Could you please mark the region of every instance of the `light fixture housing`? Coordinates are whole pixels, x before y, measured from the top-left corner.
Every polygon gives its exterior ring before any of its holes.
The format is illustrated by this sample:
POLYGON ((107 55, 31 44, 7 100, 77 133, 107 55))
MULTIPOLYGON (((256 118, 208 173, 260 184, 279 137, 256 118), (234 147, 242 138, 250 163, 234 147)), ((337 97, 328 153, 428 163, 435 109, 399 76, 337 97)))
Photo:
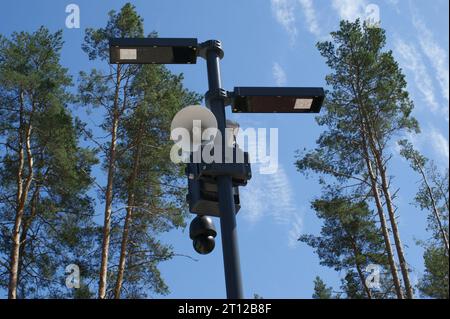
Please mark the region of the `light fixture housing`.
POLYGON ((197 53, 198 41, 194 38, 113 38, 109 40, 110 58, 110 63, 113 64, 195 64, 197 59, 197 53))
POLYGON ((310 87, 235 87, 232 93, 232 109, 233 113, 319 113, 325 97, 324 88, 310 87))

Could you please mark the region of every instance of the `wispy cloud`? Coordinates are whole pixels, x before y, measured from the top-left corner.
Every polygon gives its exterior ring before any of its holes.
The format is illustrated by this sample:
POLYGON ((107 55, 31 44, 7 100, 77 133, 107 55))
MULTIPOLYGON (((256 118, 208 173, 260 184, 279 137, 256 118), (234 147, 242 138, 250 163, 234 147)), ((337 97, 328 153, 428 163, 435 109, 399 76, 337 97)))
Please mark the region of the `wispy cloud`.
POLYGON ((287 77, 285 72, 281 65, 279 63, 275 62, 273 65, 272 70, 273 77, 278 87, 279 86, 283 86, 285 85, 287 81, 287 77))
POLYGON ((295 2, 292 0, 271 0, 272 11, 277 21, 285 30, 288 34, 292 42, 294 42, 298 32, 296 27, 295 8, 295 2))
POLYGON ((353 21, 359 18, 363 18, 365 14, 365 10, 367 6, 366 0, 332 0, 332 4, 333 8, 337 11, 341 20, 346 20, 353 21))
POLYGON ((397 14, 400 14, 401 12, 399 4, 400 4, 400 0, 384 0, 387 4, 393 8, 397 14))
POLYGON ((293 248, 297 246, 298 244, 298 239, 302 233, 303 225, 303 217, 298 214, 297 214, 293 216, 293 218, 290 230, 288 232, 288 243, 289 247, 293 248))
POLYGON ((398 38, 395 42, 395 52, 399 55, 401 62, 402 67, 411 72, 414 77, 414 80, 417 88, 420 92, 423 99, 431 109, 431 111, 435 112, 439 110, 439 106, 436 100, 432 80, 427 70, 422 57, 414 45, 406 43, 406 42, 398 38))
POLYGON ((389 4, 395 6, 397 6, 399 4, 399 0, 384 0, 389 4))
POLYGON ((433 34, 427 27, 417 14, 413 14, 413 24, 416 30, 417 30, 418 38, 422 51, 426 55, 434 69, 435 70, 436 78, 441 88, 442 94, 445 99, 449 102, 449 72, 448 55, 447 51, 438 44, 433 34))
MULTIPOLYGON (((277 173, 268 175, 263 175, 263 178, 265 178, 269 181, 270 185, 269 190, 270 188, 273 192, 271 195, 271 201, 278 209, 273 210, 273 215, 276 220, 281 223, 288 223, 292 222, 292 217, 296 215, 297 211, 296 206, 294 200, 294 192, 289 181, 289 179, 283 167, 282 168, 281 164, 277 171, 277 173)), ((265 196, 267 196, 267 192, 264 192, 265 196)))
POLYGON ((316 37, 320 37, 321 35, 321 30, 317 19, 317 15, 312 0, 299 0, 299 2, 302 8, 305 18, 306 23, 308 27, 309 32, 316 36, 316 37))
POLYGON ((445 138, 446 137, 437 130, 433 128, 432 128, 429 134, 429 136, 428 140, 431 141, 432 146, 434 151, 437 156, 437 158, 439 158, 444 161, 442 162, 448 163, 449 159, 449 141, 445 138))
POLYGON ((303 222, 303 211, 298 209, 295 202, 295 194, 288 177, 283 167, 279 165, 277 173, 268 175, 262 175, 258 173, 258 164, 253 164, 252 171, 254 171, 251 182, 244 188, 241 189, 241 193, 242 203, 245 203, 241 216, 249 223, 255 224, 263 219, 266 220, 270 219, 278 225, 286 228, 287 240, 287 245, 292 248, 297 243, 297 239, 301 233, 303 222))
MULTIPOLYGON (((449 142, 445 135, 435 127, 429 123, 422 128, 422 133, 418 134, 408 133, 404 133, 402 137, 406 139, 411 142, 416 150, 418 150, 426 156, 433 159, 438 164, 443 167, 448 167, 449 159, 449 142)), ((396 154, 400 157, 400 146, 395 142, 393 148, 396 154)))
POLYGON ((386 3, 390 5, 395 7, 396 9, 399 3, 399 0, 385 0, 386 3))

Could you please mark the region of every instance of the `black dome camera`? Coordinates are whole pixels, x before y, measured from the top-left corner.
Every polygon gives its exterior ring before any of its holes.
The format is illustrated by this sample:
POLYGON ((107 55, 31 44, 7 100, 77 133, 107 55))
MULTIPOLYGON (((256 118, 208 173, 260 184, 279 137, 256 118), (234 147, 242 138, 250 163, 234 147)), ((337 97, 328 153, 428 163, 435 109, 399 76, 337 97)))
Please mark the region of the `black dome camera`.
POLYGON ((191 222, 189 231, 190 233, 190 237, 193 241, 193 246, 196 252, 200 254, 208 254, 214 250, 215 244, 215 238, 217 234, 215 227, 211 218, 207 216, 201 216, 197 215, 191 222))

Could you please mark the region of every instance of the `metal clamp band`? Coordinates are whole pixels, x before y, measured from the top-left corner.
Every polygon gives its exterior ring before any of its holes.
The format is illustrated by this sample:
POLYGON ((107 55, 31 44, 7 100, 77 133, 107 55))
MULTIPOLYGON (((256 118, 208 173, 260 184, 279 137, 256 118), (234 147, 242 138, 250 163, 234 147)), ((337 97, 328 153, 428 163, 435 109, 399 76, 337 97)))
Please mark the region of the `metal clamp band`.
POLYGON ((221 41, 217 40, 209 40, 199 44, 197 50, 197 56, 204 58, 206 61, 207 56, 207 52, 211 50, 215 50, 218 54, 218 55, 221 60, 224 56, 224 50, 223 52, 221 41))

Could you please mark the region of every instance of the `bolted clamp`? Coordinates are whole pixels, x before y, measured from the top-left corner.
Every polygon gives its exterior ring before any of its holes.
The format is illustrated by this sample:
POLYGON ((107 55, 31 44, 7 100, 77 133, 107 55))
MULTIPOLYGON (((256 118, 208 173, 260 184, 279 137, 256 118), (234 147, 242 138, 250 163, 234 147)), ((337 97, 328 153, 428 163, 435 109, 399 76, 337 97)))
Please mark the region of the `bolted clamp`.
POLYGON ((210 105, 210 101, 216 100, 219 99, 224 101, 224 106, 228 106, 232 104, 232 96, 233 92, 229 92, 224 89, 220 88, 215 90, 210 90, 205 93, 205 99, 206 105, 209 109, 210 105))
POLYGON ((209 40, 199 44, 197 48, 197 56, 199 56, 206 60, 208 51, 213 50, 217 52, 220 59, 224 58, 224 51, 223 51, 221 42, 218 40, 209 40))

